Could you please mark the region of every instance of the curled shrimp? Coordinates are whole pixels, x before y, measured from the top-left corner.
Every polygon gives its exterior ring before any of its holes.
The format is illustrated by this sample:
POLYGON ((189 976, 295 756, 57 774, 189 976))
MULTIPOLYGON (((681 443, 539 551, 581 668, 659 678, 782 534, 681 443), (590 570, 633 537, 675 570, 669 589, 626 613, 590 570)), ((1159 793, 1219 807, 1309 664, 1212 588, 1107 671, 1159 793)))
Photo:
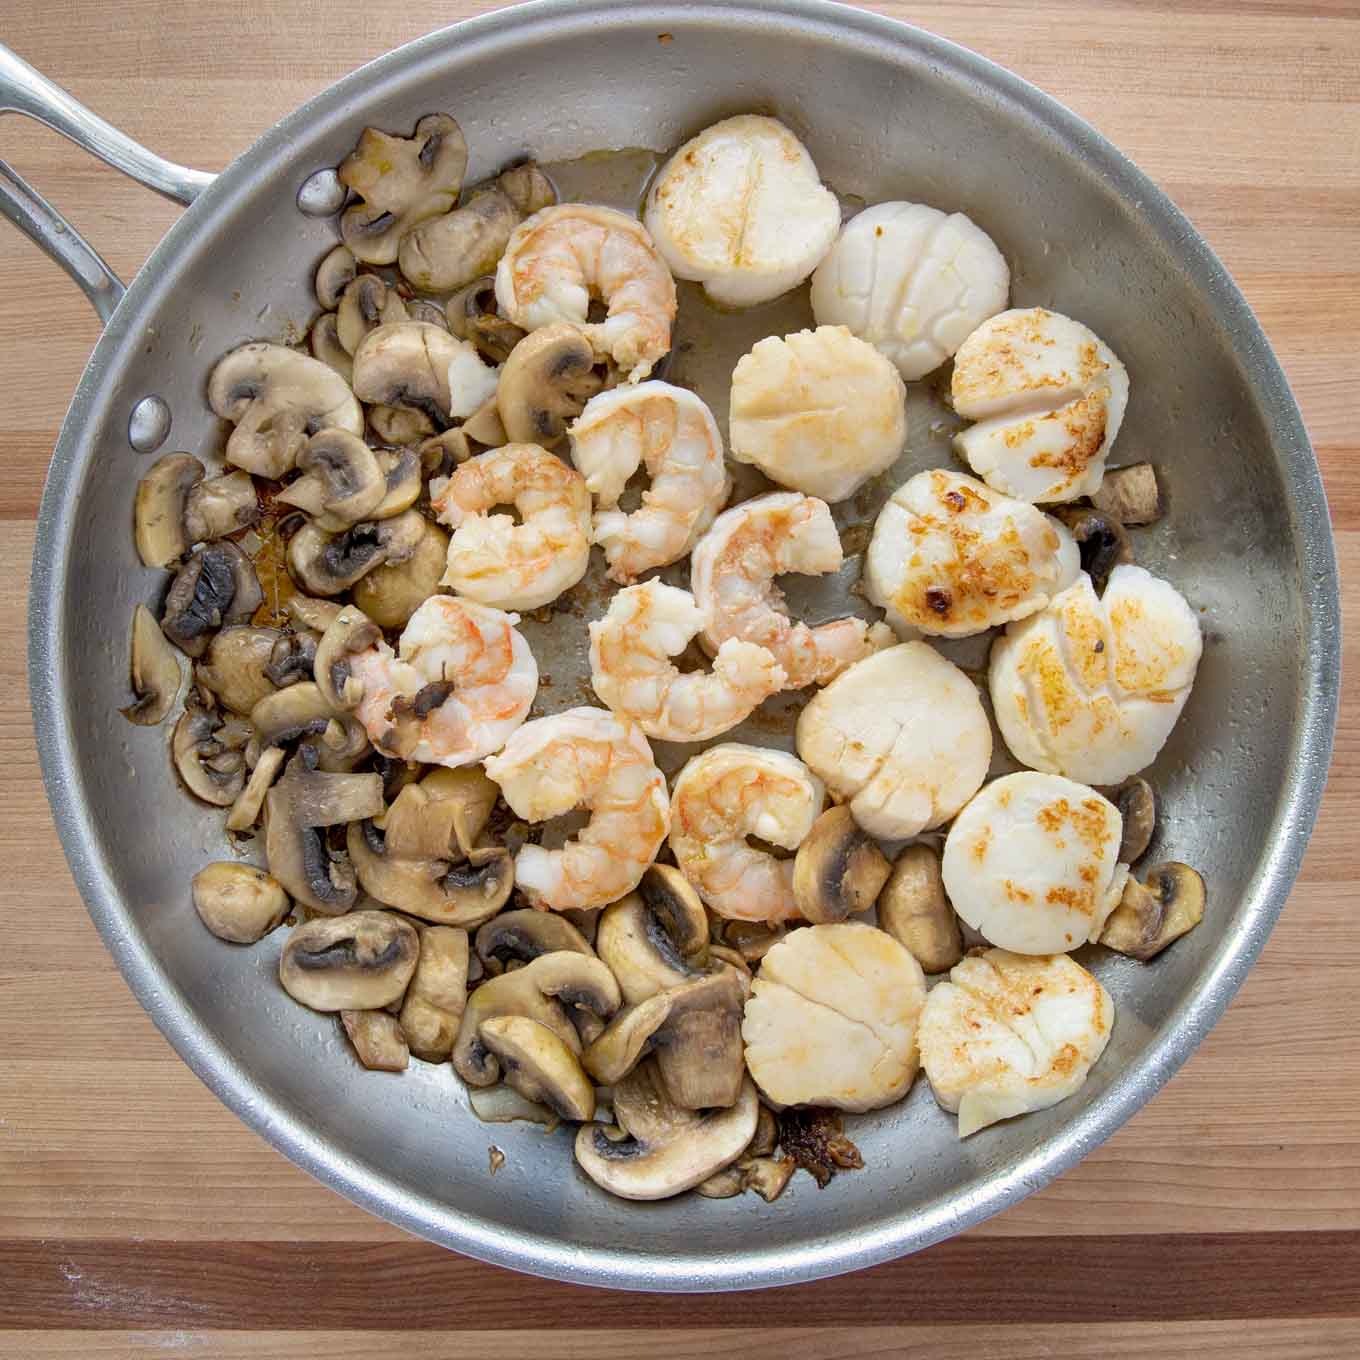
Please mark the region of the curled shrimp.
POLYGON ((825 791, 821 780, 799 759, 785 752, 735 743, 725 743, 709 748, 690 760, 677 775, 672 792, 670 844, 678 866, 713 912, 730 919, 779 923, 799 916, 793 892, 794 859, 781 859, 746 843, 750 835, 792 851, 806 838, 823 806, 825 791))
POLYGON ((377 749, 394 758, 455 767, 470 764, 499 749, 524 720, 537 692, 538 669, 530 647, 515 627, 519 616, 449 596, 437 595, 426 600, 412 616, 401 635, 396 653, 383 641, 351 658, 351 673, 363 688, 356 714, 377 749))
POLYGON ((689 592, 652 580, 617 592, 604 618, 590 624, 592 682, 597 694, 611 709, 637 721, 649 738, 678 742, 709 740, 742 721, 764 698, 784 688, 785 672, 766 648, 736 639, 724 641, 709 672, 681 673, 669 658, 680 654, 701 629, 702 615, 689 592))
POLYGON ((671 346, 671 328, 677 309, 675 285, 669 269, 640 221, 615 210, 594 205, 565 204, 547 207, 522 222, 512 234, 496 271, 496 298, 501 309, 512 322, 528 331, 561 321, 575 324, 584 332, 598 356, 612 358, 633 383, 645 377, 671 346), (600 298, 608 307, 605 321, 587 324, 591 299, 600 298))
POLYGON ((732 637, 765 646, 787 672, 787 688, 800 688, 812 683, 825 684, 851 664, 897 641, 888 626, 850 617, 812 627, 790 619, 773 577, 786 573, 821 575, 838 570, 843 560, 841 545, 828 506, 821 500, 794 492, 779 492, 752 499, 722 513, 692 549, 692 589, 704 617, 704 639, 713 650, 732 637))
POLYGON ((638 725, 605 710, 582 706, 531 721, 516 731, 500 754, 485 761, 485 769, 517 816, 532 822, 545 821, 583 807, 592 813, 586 826, 558 850, 525 844, 516 857, 516 883, 535 906, 557 910, 599 908, 634 890, 659 849, 670 825, 665 780, 638 725))
POLYGON ((473 457, 457 467, 449 478, 431 481, 432 506, 439 520, 453 528, 442 584, 475 601, 500 608, 530 610, 548 603, 579 581, 588 567, 590 547, 590 496, 582 477, 574 468, 535 444, 510 444, 473 457), (510 515, 488 513, 498 505, 513 505, 523 522, 516 524, 510 515))
POLYGON ((619 387, 592 397, 570 430, 572 458, 597 502, 593 525, 595 542, 604 548, 611 578, 627 584, 647 570, 674 562, 685 555, 711 523, 730 491, 731 481, 726 472, 721 434, 708 406, 692 392, 656 380, 629 387, 619 387), (617 507, 627 482, 642 464, 652 480, 638 509, 626 513, 617 507))

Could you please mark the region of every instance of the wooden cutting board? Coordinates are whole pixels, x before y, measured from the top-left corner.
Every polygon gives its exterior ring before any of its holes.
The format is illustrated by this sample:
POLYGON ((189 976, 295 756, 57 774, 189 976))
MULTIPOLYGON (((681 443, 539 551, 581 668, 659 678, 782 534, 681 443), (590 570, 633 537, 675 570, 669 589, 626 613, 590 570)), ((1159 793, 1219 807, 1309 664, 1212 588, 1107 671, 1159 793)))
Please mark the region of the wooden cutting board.
MULTIPOLYGON (((1360 1355, 1360 933, 1360 723, 1353 647, 1328 798, 1293 900, 1243 991, 1199 1052, 1146 1111, 1060 1182, 958 1240, 862 1275, 759 1296, 645 1299, 547 1284, 476 1264, 407 1237, 319 1186, 246 1129, 188 1072, 132 999, 85 915, 52 830, 32 741, 25 680, 24 595, 40 489, 58 426, 99 328, 83 297, 51 263, 0 222, 0 570, 11 602, 0 619, 0 1356, 51 1356, 430 1357, 485 1352, 504 1360, 733 1355, 813 1359, 907 1353, 951 1357, 1312 1357, 1360 1355)), ((1252 301, 1295 386, 1327 478, 1349 610, 1360 600, 1360 410, 1360 6, 1350 0, 1050 1, 1041 5, 924 0, 872 5, 976 49, 1057 95, 1137 160, 1196 221, 1252 301)), ((0 38, 135 138, 186 164, 219 169, 278 117, 355 66, 421 33, 496 5, 462 0, 416 5, 389 0, 222 0, 211 6, 152 0, 2 0, 0 38)), ((0 153, 58 204, 128 279, 177 212, 36 126, 11 118, 0 133, 0 153)))

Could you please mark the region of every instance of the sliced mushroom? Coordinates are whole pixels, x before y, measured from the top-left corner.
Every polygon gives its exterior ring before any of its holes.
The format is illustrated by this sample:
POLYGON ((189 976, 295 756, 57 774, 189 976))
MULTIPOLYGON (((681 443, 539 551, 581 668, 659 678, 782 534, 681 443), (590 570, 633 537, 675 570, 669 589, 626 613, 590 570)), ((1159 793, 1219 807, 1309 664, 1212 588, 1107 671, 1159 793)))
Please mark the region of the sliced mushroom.
POLYGON ((268 671, 277 646, 284 638, 282 631, 274 628, 245 625, 234 625, 222 629, 211 640, 204 655, 195 666, 194 673, 198 686, 214 696, 219 703, 237 713, 249 715, 257 703, 276 692, 277 686, 268 671))
POLYGON ((1203 917, 1206 894, 1202 877, 1190 866, 1177 862, 1167 862, 1149 869, 1141 883, 1130 875, 1119 904, 1107 921, 1098 941, 1108 947, 1142 961, 1147 961, 1199 924, 1203 917))
POLYGON ((755 1131, 758 1103, 753 1082, 743 1078, 736 1100, 728 1109, 695 1111, 680 1107, 671 1099, 654 1061, 643 1062, 613 1089, 615 1127, 587 1123, 577 1133, 574 1155, 583 1171, 602 1188, 625 1199, 654 1200, 670 1197, 701 1183, 739 1157, 755 1131))
POLYGON ((406 300, 405 303, 408 319, 434 325, 443 330, 449 330, 445 309, 429 299, 418 298, 406 300))
POLYGON ((336 427, 358 435, 363 433, 363 413, 348 384, 328 366, 307 355, 272 343, 250 343, 235 349, 218 362, 209 379, 208 400, 215 414, 236 424, 226 444, 225 460, 249 472, 269 479, 280 479, 293 465, 307 438, 320 429, 336 427))
POLYGON ((324 634, 344 607, 330 600, 319 599, 297 592, 289 597, 286 606, 289 614, 298 624, 319 634, 324 634))
POLYGON ((332 596, 351 588, 367 573, 386 562, 402 563, 408 560, 424 538, 427 521, 413 509, 391 519, 361 522, 341 534, 329 534, 311 523, 298 530, 289 542, 287 558, 290 574, 313 595, 332 596))
POLYGON ((191 887, 193 905, 204 925, 217 937, 226 941, 243 944, 255 943, 282 923, 291 910, 291 903, 282 886, 271 876, 254 865, 229 861, 209 864, 194 876, 191 887))
POLYGON ((546 1105, 566 1120, 581 1122, 594 1118, 595 1092, 576 1055, 552 1030, 535 1020, 519 1015, 501 1015, 482 1021, 478 1033, 480 1044, 499 1061, 506 1083, 529 1100, 546 1105))
POLYGON ((378 823, 384 834, 387 853, 401 858, 463 860, 474 847, 499 795, 499 788, 478 767, 463 767, 455 769, 437 768, 418 783, 404 785, 378 823))
POLYGON ((497 188, 480 193, 449 214, 429 220, 406 235, 399 246, 398 263, 403 275, 416 287, 429 292, 446 292, 464 287, 470 281, 494 270, 513 232, 523 218, 515 204, 497 188))
POLYGON ((494 275, 488 274, 470 282, 451 297, 446 308, 446 315, 451 333, 474 345, 480 354, 493 364, 503 364, 519 342, 524 339, 526 332, 499 314, 496 303, 494 275))
POLYGON ((437 427, 423 412, 414 409, 378 404, 372 404, 367 407, 367 416, 371 430, 381 444, 389 446, 408 446, 419 443, 431 436, 437 427))
POLYGON ((798 1107, 782 1111, 779 1116, 779 1140, 782 1151, 800 1168, 808 1172, 823 1189, 840 1170, 863 1169, 864 1163, 857 1145, 844 1133, 843 1118, 840 1111, 824 1107, 798 1107))
POLYGON ((323 919, 314 919, 295 928, 280 954, 279 975, 284 989, 298 1002, 318 1011, 378 1010, 401 997, 416 966, 419 946, 415 928, 390 913, 365 910, 323 919))
POLYGON ((872 907, 892 868, 874 840, 858 826, 848 806, 841 805, 821 814, 796 852, 792 891, 801 917, 813 923, 838 922, 872 907))
POLYGON ((195 550, 175 576, 167 593, 161 621, 164 634, 188 655, 197 658, 204 653, 213 634, 225 624, 242 622, 251 616, 264 598, 252 564, 236 544, 226 541, 209 542, 195 550))
POLYGON ((325 312, 311 326, 308 336, 308 345, 311 355, 336 373, 347 385, 352 382, 353 368, 352 356, 340 342, 337 315, 332 312, 325 312))
POLYGON ((282 690, 277 690, 263 698, 252 708, 250 715, 260 749, 285 745, 305 737, 323 736, 338 713, 315 682, 300 682, 282 690))
POLYGON ((536 984, 543 993, 558 1000, 564 1007, 582 1042, 588 1044, 596 1041, 623 1002, 617 982, 608 968, 598 958, 571 951, 556 951, 542 956, 525 967, 533 968, 536 984))
POLYGON ((357 276, 357 263, 352 251, 342 243, 333 247, 318 265, 314 283, 317 300, 324 311, 334 313, 344 292, 357 276))
POLYGON ((366 128, 353 151, 336 168, 340 181, 365 201, 346 210, 341 217, 341 237, 359 261, 379 265, 395 263, 401 238, 422 222, 450 211, 458 199, 467 165, 467 144, 456 121, 444 113, 422 116, 411 138, 395 137, 374 128, 366 128))
POLYGON ((340 1012, 342 1025, 362 1065, 368 1070, 403 1071, 409 1067, 409 1051, 406 1039, 396 1018, 387 1011, 371 1009, 366 1010, 345 1009, 340 1012))
POLYGON ((480 1028, 486 1020, 503 1015, 519 1015, 535 1020, 548 1027, 575 1055, 580 1053, 580 1038, 562 1003, 552 996, 546 995, 539 985, 539 970, 558 955, 547 953, 523 968, 489 979, 469 995, 452 1052, 453 1069, 472 1087, 493 1086, 501 1077, 499 1061, 481 1041, 480 1028))
POLYGON ((499 386, 498 397, 487 402, 484 406, 463 422, 461 429, 467 438, 491 448, 500 447, 510 442, 499 411, 499 386))
POLYGON ((138 482, 134 500, 134 524, 136 549, 144 565, 154 568, 167 568, 186 552, 191 542, 185 527, 185 508, 190 491, 204 476, 204 465, 186 452, 174 452, 161 457, 138 482))
POLYGON ((1103 595, 1110 574, 1117 565, 1134 562, 1131 545, 1122 523, 1110 514, 1089 507, 1058 507, 1054 513, 1069 529, 1078 544, 1082 569, 1090 576, 1092 584, 1098 595, 1103 595))
POLYGON ((963 942, 959 922, 945 894, 938 853, 930 845, 918 844, 903 849, 877 902, 878 925, 906 948, 916 959, 926 974, 944 973, 959 962, 963 955, 963 942))
POLYGON ((552 183, 535 162, 525 161, 508 169, 496 178, 496 186, 510 198, 522 216, 528 217, 557 202, 557 193, 552 183))
POLYGON ((449 366, 461 353, 460 343, 448 332, 424 323, 408 321, 382 325, 367 334, 354 352, 354 393, 364 402, 414 410, 424 417, 437 432, 450 424, 451 395, 449 381, 449 366))
POLYGON ((725 944, 736 950, 748 964, 758 964, 775 944, 784 938, 788 929, 782 925, 771 926, 761 922, 732 921, 719 922, 721 938, 725 944))
POLYGON ((423 925, 417 927, 420 940, 420 956, 399 1013, 400 1024, 412 1053, 422 1060, 436 1062, 448 1060, 467 1001, 469 956, 468 937, 465 930, 447 926, 423 925))
POLYGON ((320 638, 309 630, 304 632, 283 632, 274 642, 268 663, 264 671, 265 676, 276 688, 284 688, 297 683, 314 679, 316 649, 320 638))
MULTIPOLYGON (((332 916, 349 911, 358 896, 354 868, 342 854, 331 855, 321 829, 355 822, 374 815, 382 808, 381 779, 377 774, 330 773, 315 769, 316 751, 304 745, 289 764, 283 776, 266 794, 266 854, 270 871, 294 899, 313 910, 332 916)), ((367 1008, 365 1002, 354 1002, 333 1008, 367 1008)))
POLYGON ((596 950, 618 979, 625 1001, 632 1006, 663 990, 695 979, 706 971, 709 959, 708 918, 698 895, 679 870, 672 866, 654 864, 648 869, 635 892, 606 908, 600 918, 596 939, 596 950))
POLYGON ((362 520, 370 518, 387 494, 386 478, 374 453, 361 438, 344 430, 328 429, 313 435, 297 457, 296 466, 305 474, 284 488, 277 496, 278 501, 298 507, 310 516, 317 527, 331 533, 340 533, 362 520))
POLYGON ((475 941, 476 954, 489 974, 497 975, 523 965, 544 954, 566 950, 593 957, 595 952, 579 930, 559 914, 523 908, 501 913, 478 929, 475 941))
POLYGON ((363 686, 352 673, 351 659, 355 654, 368 650, 381 640, 381 630, 357 607, 351 605, 344 608, 317 645, 314 661, 317 688, 321 695, 335 711, 351 710, 357 707, 363 696, 363 686))
POLYGON ((748 1190, 753 1191, 769 1204, 780 1196, 797 1168, 792 1158, 745 1155, 732 1165, 695 1187, 698 1193, 708 1198, 729 1198, 748 1190))
POLYGON ((513 860, 506 849, 491 847, 475 851, 465 861, 453 865, 437 860, 402 859, 386 853, 384 834, 369 820, 349 826, 346 839, 350 858, 365 890, 379 901, 427 921, 467 928, 477 927, 500 910, 513 888, 513 860))
POLYGON ((736 1101, 745 1070, 741 1031, 745 994, 735 970, 722 965, 708 975, 658 993, 620 1012, 600 1037, 586 1049, 583 1059, 585 1068, 600 1084, 611 1085, 630 1072, 641 1058, 652 1052, 673 1101, 684 1109, 725 1107, 736 1101))
POLYGON ((1156 800, 1151 785, 1143 777, 1134 775, 1119 785, 1097 790, 1118 808, 1122 819, 1122 838, 1117 858, 1120 863, 1133 864, 1146 853, 1155 830, 1156 820, 1156 800))
POLYGON ((238 833, 251 832, 259 819, 263 806, 265 796, 282 769, 286 756, 281 748, 271 747, 261 753, 243 790, 232 805, 226 824, 227 830, 238 833))
POLYGON ((377 520, 387 519, 406 511, 416 502, 422 489, 421 458, 418 451, 409 448, 376 451, 375 455, 384 481, 384 495, 372 512, 370 518, 377 520))
MULTIPOLYGON (((546 1106, 529 1101, 507 1085, 498 1084, 487 1088, 471 1088, 468 1093, 469 1108, 480 1121, 490 1123, 509 1123, 521 1121, 543 1125, 550 1133, 560 1125, 560 1117, 546 1106)), ((498 1149, 492 1147, 493 1168, 498 1149)))
POLYGON ((189 542, 203 542, 227 536, 253 523, 259 518, 260 509, 254 483, 249 473, 238 470, 201 481, 190 489, 185 503, 184 523, 189 542))
POLYGON ((427 478, 449 475, 454 468, 472 457, 472 449, 466 433, 460 428, 447 431, 422 442, 415 451, 419 459, 421 472, 427 478))
POLYGON ((206 803, 224 807, 232 804, 245 786, 246 766, 244 749, 251 736, 249 724, 238 718, 227 718, 194 704, 187 707, 175 726, 172 738, 172 756, 175 767, 189 791, 206 803))
POLYGON ((163 721, 177 700, 183 680, 180 663, 151 611, 141 604, 134 609, 130 640, 130 677, 135 702, 119 710, 123 716, 136 725, 153 726, 163 721))
POLYGON ((419 537, 411 551, 400 561, 386 562, 366 572, 353 586, 353 602, 382 628, 395 631, 404 627, 419 606, 432 595, 441 592, 440 582, 447 566, 449 535, 441 528, 413 512, 418 521, 419 537))
POLYGON ((1091 502, 1097 510, 1111 516, 1122 524, 1138 526, 1154 523, 1162 517, 1162 504, 1155 471, 1151 464, 1146 462, 1106 471, 1099 489, 1091 495, 1091 502))
POLYGON ((595 370, 596 359, 590 343, 578 328, 568 323, 557 323, 532 332, 515 347, 503 365, 497 395, 497 407, 509 442, 532 443, 551 449, 564 437, 568 421, 580 414, 587 400, 604 386, 601 378, 595 370))
POLYGON ((357 276, 346 288, 336 310, 337 335, 343 348, 352 356, 367 335, 379 326, 408 320, 408 313, 400 296, 375 274, 357 276))

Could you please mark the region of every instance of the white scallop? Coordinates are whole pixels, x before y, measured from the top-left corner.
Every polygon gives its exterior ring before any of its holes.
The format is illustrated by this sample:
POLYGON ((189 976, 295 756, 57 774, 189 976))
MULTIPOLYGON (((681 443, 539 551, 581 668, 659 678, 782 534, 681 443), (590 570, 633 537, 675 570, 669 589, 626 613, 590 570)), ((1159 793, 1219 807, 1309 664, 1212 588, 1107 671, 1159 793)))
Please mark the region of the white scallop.
POLYGON ((886 611, 888 620, 903 638, 927 635, 962 637, 1035 613, 1074 579, 1080 570, 1078 548, 1065 526, 1026 503, 1006 497, 974 479, 946 468, 917 473, 900 487, 879 513, 866 557, 864 579, 868 597, 886 611))
POLYGON ((921 378, 951 357, 976 326, 1006 307, 1010 278, 1006 261, 990 237, 962 213, 947 214, 924 204, 891 201, 866 208, 843 227, 838 239, 814 275, 810 292, 813 311, 818 324, 842 324, 887 355, 907 381, 921 378))
POLYGON ((1169 583, 1134 565, 1120 565, 1112 571, 1103 598, 1098 598, 1085 573, 1040 612, 1010 626, 992 647, 989 681, 994 711, 1007 746, 1023 764, 1093 784, 1114 784, 1150 765, 1163 747, 1188 698, 1202 651, 1201 628, 1186 601, 1169 583))
POLYGON ((808 278, 831 246, 841 223, 836 196, 823 186, 811 156, 793 132, 773 118, 745 113, 714 124, 682 146, 661 169, 647 197, 643 221, 676 278, 701 282, 710 298, 725 306, 746 307, 778 297, 808 278))
POLYGON ((928 994, 918 1032, 922 1065, 938 1104, 958 1114, 958 1133, 961 1139, 997 1121, 1051 1106, 1078 1091, 1107 1045, 1114 1023, 1114 1001, 1097 979, 1066 955, 1032 957, 996 949, 965 958, 928 994))
POLYGON ((950 393, 957 413, 978 422, 955 435, 954 446, 988 485, 1005 494, 1032 503, 1066 502, 1095 492, 1101 485, 1108 453, 1122 422, 1130 391, 1127 371, 1114 353, 1089 327, 1060 314, 1036 308, 1007 310, 982 323, 957 349, 950 393))
POLYGON ((1122 819, 1117 807, 1089 787, 1057 775, 1024 771, 999 778, 986 786, 960 811, 946 838, 941 867, 945 889, 958 916, 998 947, 1024 954, 1062 953, 1096 939, 1120 898, 1128 870, 1116 862, 1122 834, 1122 819))
POLYGON ((992 753, 991 727, 972 681, 957 667, 924 642, 911 642, 887 649, 854 664, 810 699, 797 721, 797 753, 825 782, 838 801, 847 801, 858 824, 870 834, 887 840, 911 838, 950 819, 977 791, 986 776, 992 753))
POLYGON ((842 326, 823 326, 785 336, 763 338, 737 362, 732 378, 729 421, 730 452, 737 461, 756 465, 779 484, 832 503, 842 500, 898 459, 906 440, 906 389, 898 372, 882 354, 842 326))

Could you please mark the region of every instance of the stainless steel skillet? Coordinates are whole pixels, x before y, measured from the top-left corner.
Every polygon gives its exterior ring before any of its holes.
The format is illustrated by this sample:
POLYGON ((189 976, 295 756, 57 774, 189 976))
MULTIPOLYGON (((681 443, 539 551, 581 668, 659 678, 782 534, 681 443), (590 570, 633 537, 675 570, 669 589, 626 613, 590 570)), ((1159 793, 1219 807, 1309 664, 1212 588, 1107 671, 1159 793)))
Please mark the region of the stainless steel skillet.
MULTIPOLYGON (((1321 484, 1299 415, 1269 347, 1232 281, 1187 222, 1145 177, 1064 108, 978 56, 870 14, 818 3, 661 4, 545 0, 430 35, 354 73, 280 123, 216 179, 168 165, 118 136, 11 57, 0 62, 0 107, 31 113, 188 208, 124 295, 97 257, 24 186, 3 178, 0 201, 76 275, 108 323, 77 390, 51 464, 34 555, 29 666, 37 736, 56 822, 88 908, 132 988, 186 1061, 240 1116, 324 1182, 409 1230, 491 1262, 573 1281, 629 1288, 705 1290, 788 1283, 857 1268, 923 1247, 1005 1207, 1074 1163, 1156 1092, 1219 1016, 1264 942, 1296 872, 1324 782, 1336 705, 1340 637, 1335 565, 1321 484), (187 802, 170 773, 162 733, 121 724, 127 618, 159 585, 135 560, 129 530, 132 489, 157 430, 144 397, 161 397, 173 422, 166 446, 211 451, 220 433, 201 396, 210 363, 233 344, 307 323, 311 268, 332 238, 333 224, 298 211, 297 192, 316 170, 335 164, 367 123, 402 129, 433 108, 453 111, 468 134, 474 178, 525 152, 549 160, 638 143, 662 150, 719 115, 755 107, 777 112, 805 135, 824 176, 845 194, 922 199, 969 212, 996 238, 1015 269, 1015 299, 1076 314, 1113 343, 1135 380, 1118 460, 1155 459, 1169 492, 1169 519, 1139 540, 1139 560, 1174 579, 1202 612, 1208 644, 1194 697, 1153 774, 1165 809, 1157 850, 1197 864, 1211 888, 1207 921, 1151 967, 1107 956, 1090 960, 1120 1008, 1112 1046, 1078 1097, 960 1144, 921 1084, 902 1106, 852 1124, 868 1166, 819 1195, 805 1182, 772 1206, 692 1200, 638 1206, 608 1200, 576 1174, 566 1147, 529 1128, 478 1125, 448 1070, 420 1067, 396 1085, 349 1062, 329 1022, 299 1011, 271 982, 279 940, 248 951, 216 946, 186 907, 188 877, 222 849, 219 818, 187 802), (491 1140, 508 1156, 494 1180, 486 1162, 491 1140)), ((944 457, 925 388, 915 391, 904 474, 944 457)))

